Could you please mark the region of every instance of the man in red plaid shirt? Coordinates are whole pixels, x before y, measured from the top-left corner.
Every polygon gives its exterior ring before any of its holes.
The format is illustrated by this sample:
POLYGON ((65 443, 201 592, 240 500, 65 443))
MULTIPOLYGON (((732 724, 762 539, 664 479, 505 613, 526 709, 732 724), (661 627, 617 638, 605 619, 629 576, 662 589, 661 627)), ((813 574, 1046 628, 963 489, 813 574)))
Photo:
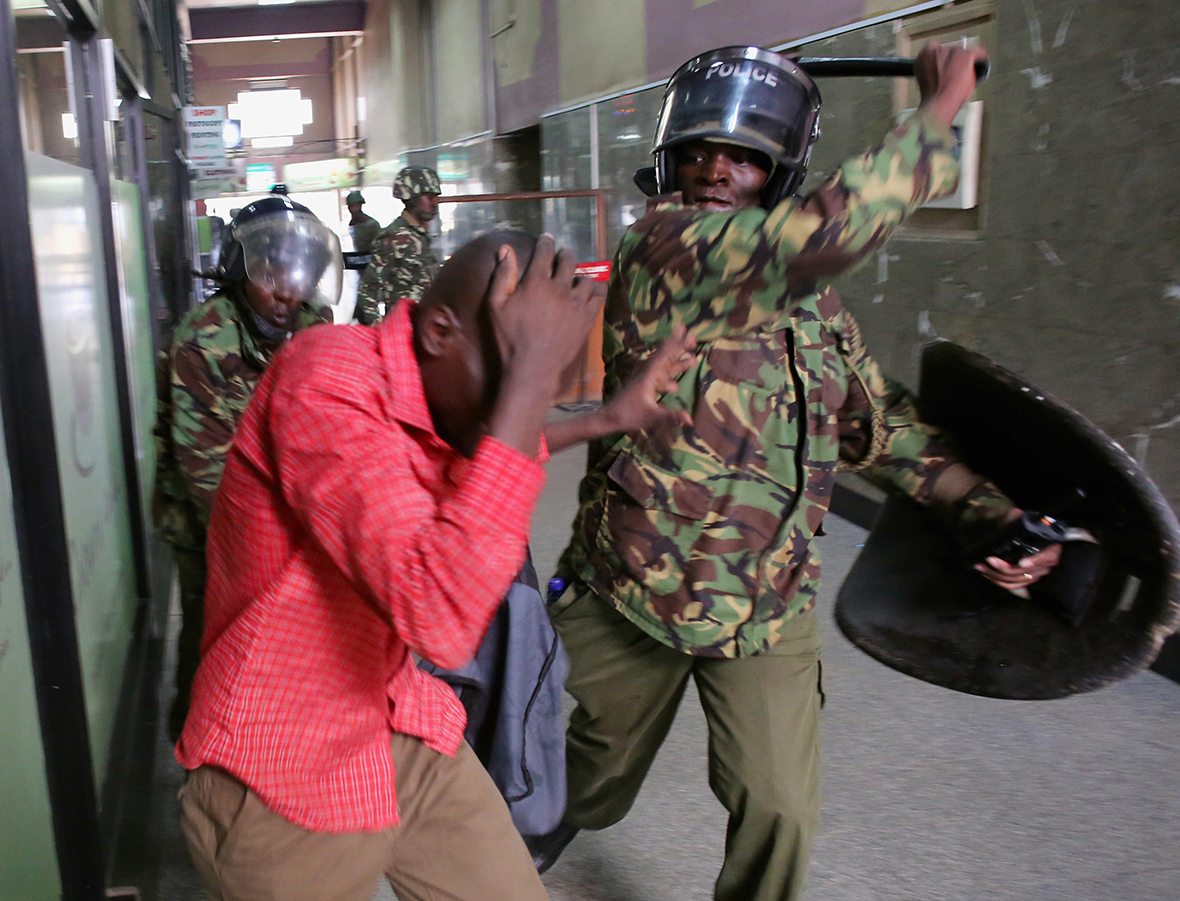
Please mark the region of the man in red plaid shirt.
MULTIPOLYGON (((414 653, 447 669, 470 660, 525 554, 530 517, 543 485, 547 443, 540 432, 564 370, 578 352, 603 303, 589 281, 575 281, 573 255, 555 252, 552 239, 502 233, 476 240, 454 255, 420 303, 400 303, 380 327, 313 329, 295 339, 273 363, 249 405, 232 445, 210 522, 206 623, 191 709, 175 753, 190 774, 181 794, 186 838, 203 882, 218 900, 368 901, 383 874, 402 898, 525 901, 547 897, 500 794, 463 739, 464 711, 450 689, 415 666, 414 653), (532 256, 522 279, 518 260, 532 256)), ((689 342, 677 334, 609 407, 546 431, 550 448, 678 417, 656 400, 686 367, 689 342)))

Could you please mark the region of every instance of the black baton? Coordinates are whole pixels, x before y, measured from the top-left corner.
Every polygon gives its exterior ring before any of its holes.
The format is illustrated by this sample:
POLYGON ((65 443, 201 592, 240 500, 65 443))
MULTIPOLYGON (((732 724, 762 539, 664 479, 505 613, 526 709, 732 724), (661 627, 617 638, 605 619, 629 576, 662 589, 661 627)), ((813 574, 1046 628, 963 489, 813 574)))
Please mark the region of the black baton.
MULTIPOLYGON (((904 77, 914 77, 915 59, 902 57, 824 58, 799 58, 794 62, 809 75, 815 77, 897 76, 904 77)), ((986 60, 976 60, 975 65, 976 84, 982 84, 990 73, 990 62, 986 60)))

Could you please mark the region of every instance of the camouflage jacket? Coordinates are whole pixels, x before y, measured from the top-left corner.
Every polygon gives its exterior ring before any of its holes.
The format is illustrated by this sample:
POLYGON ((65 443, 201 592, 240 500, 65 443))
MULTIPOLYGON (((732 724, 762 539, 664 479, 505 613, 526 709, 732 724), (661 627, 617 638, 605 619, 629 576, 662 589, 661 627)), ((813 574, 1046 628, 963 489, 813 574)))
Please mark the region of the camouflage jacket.
MULTIPOLYGON (((188 313, 177 327, 169 350, 160 354, 157 366, 158 409, 154 433, 157 451, 157 466, 153 502, 153 518, 161 539, 174 546, 195 550, 204 548, 206 528, 232 437, 249 400, 275 352, 260 342, 246 324, 246 316, 228 292, 220 292, 188 313)), ((303 306, 296 329, 331 320, 330 309, 303 306)))
MULTIPOLYGON (((828 508, 836 466, 863 467, 921 501, 927 499, 939 473, 955 460, 933 429, 918 422, 909 395, 885 380, 865 349, 856 323, 820 279, 839 273, 882 244, 895 225, 930 196, 952 190, 957 176, 952 137, 944 127, 919 116, 893 131, 881 145, 846 164, 810 197, 821 213, 790 198, 775 208, 712 213, 661 202, 621 240, 608 290, 603 351, 608 398, 644 358, 682 322, 698 340, 696 361, 667 402, 690 410, 695 424, 614 437, 592 445, 572 541, 562 558, 560 573, 581 580, 651 636, 686 653, 729 658, 760 653, 775 643, 786 620, 813 605, 818 585, 819 555, 811 543, 828 508)), ((985 485, 968 500, 984 516, 1002 515, 1010 506, 993 486, 985 485)))
POLYGON ((358 321, 367 325, 377 325, 384 317, 378 303, 386 303, 386 311, 401 298, 419 299, 437 274, 438 264, 433 255, 430 236, 425 228, 409 222, 400 215, 390 226, 380 232, 374 242, 371 260, 364 273, 358 289, 356 315, 358 321))
POLYGON ((375 218, 362 213, 358 222, 349 226, 355 251, 361 253, 367 253, 371 251, 374 243, 381 230, 380 224, 375 218))

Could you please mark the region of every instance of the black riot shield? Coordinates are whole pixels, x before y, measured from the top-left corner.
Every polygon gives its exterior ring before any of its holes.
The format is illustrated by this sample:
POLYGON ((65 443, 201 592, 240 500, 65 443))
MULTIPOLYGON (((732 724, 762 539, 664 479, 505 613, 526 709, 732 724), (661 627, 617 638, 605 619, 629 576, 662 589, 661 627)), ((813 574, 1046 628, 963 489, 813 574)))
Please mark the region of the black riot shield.
POLYGON ((1180 524, 1157 488, 1124 449, 1074 410, 982 356, 943 340, 924 347, 919 392, 922 417, 953 435, 970 467, 992 479, 1024 509, 1055 513, 1071 525, 1088 529, 1099 542, 1078 558, 1067 553, 1054 575, 1086 599, 1075 621, 1047 598, 1040 582, 1022 599, 992 585, 969 567, 957 543, 927 510, 905 498, 889 497, 835 603, 837 624, 852 642, 878 660, 917 678, 964 692, 997 698, 1048 699, 1096 689, 1150 666, 1164 639, 1180 625, 1180 524))

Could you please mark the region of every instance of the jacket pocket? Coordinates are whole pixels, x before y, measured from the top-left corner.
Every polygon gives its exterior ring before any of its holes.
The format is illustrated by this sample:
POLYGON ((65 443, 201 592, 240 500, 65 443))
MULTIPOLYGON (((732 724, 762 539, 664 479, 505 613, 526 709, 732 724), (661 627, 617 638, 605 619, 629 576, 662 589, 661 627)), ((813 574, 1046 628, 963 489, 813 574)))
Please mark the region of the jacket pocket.
POLYGON ((608 470, 608 476, 631 499, 642 507, 663 510, 693 520, 703 519, 708 512, 713 498, 713 490, 705 481, 693 480, 683 473, 674 473, 660 468, 625 451, 617 457, 608 470))
POLYGON ((713 498, 713 488, 705 482, 691 480, 691 474, 674 474, 624 452, 611 464, 605 509, 597 537, 598 546, 610 563, 632 580, 657 595, 670 595, 679 591, 692 569, 693 549, 698 544, 713 498))

